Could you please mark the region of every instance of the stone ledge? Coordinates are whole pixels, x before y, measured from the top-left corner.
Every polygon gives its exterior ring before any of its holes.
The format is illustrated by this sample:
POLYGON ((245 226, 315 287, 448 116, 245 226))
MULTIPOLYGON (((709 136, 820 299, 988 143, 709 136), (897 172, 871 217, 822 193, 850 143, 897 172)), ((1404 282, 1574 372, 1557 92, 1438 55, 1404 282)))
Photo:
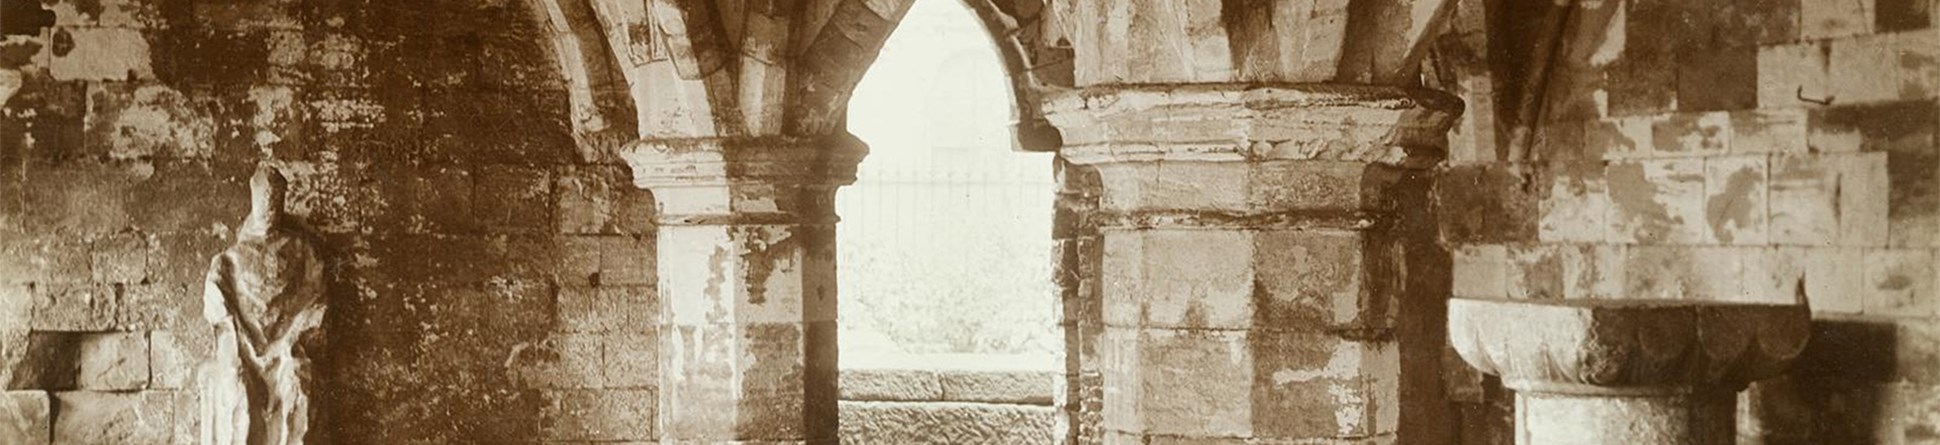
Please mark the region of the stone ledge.
POLYGON ((942 402, 908 402, 842 401, 840 405, 841 443, 853 445, 907 445, 940 444, 961 445, 990 444, 1062 444, 1062 433, 1056 408, 1047 406, 942 402))
POLYGON ((841 372, 841 399, 845 401, 952 402, 968 402, 1052 406, 1059 376, 1056 371, 1042 370, 936 370, 914 369, 848 369, 841 372))

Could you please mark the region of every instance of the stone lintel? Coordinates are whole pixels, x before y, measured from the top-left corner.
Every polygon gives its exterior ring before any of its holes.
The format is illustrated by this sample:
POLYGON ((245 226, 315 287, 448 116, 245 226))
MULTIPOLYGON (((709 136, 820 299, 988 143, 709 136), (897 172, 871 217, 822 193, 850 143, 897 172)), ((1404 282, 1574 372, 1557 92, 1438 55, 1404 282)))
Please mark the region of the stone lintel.
POLYGON ((1217 162, 1325 160, 1383 164, 1421 169, 1438 164, 1446 155, 1447 133, 1462 110, 1459 99, 1437 91, 1392 87, 1332 84, 1194 84, 1100 87, 1064 92, 1045 99, 1046 117, 1060 129, 1064 145, 1060 155, 1075 164, 1175 161, 1217 162))
POLYGON ((634 172, 635 186, 653 190, 663 225, 688 225, 803 223, 833 223, 833 192, 836 187, 854 183, 856 168, 868 147, 847 132, 815 137, 776 136, 669 139, 644 139, 627 145, 620 154, 634 172))
POLYGON ((1631 396, 1673 396, 1720 391, 1738 391, 1750 382, 1782 374, 1804 347, 1810 334, 1810 309, 1804 304, 1766 304, 1663 300, 1506 300, 1455 298, 1449 303, 1449 340, 1463 359, 1482 372, 1501 376, 1505 385, 1517 390, 1565 395, 1622 397, 1631 396))

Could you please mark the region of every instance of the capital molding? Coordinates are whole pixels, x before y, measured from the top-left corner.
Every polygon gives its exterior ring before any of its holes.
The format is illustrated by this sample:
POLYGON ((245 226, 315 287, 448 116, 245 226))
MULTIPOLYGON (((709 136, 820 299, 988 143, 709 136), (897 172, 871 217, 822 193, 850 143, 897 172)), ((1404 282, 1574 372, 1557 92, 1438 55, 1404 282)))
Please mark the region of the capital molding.
POLYGON ((1169 161, 1256 161, 1309 160, 1350 161, 1422 168, 1437 164, 1445 157, 1447 134, 1461 113, 1461 100, 1445 93, 1427 89, 1345 84, 1192 84, 1095 87, 1061 92, 1047 97, 1043 105, 1048 119, 1061 130, 1064 144, 1060 155, 1075 164, 1169 161))
POLYGON ((833 221, 832 199, 835 188, 855 182, 857 166, 868 151, 865 143, 845 132, 815 137, 780 136, 667 139, 643 139, 626 145, 619 155, 633 171, 635 186, 653 191, 663 224, 685 225, 762 224, 833 221))

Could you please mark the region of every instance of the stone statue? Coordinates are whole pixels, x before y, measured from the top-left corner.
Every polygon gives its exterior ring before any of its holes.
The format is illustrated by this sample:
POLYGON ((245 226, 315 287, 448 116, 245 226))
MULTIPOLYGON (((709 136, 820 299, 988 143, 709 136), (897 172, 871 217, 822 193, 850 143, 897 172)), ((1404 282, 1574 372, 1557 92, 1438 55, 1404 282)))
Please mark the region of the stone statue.
POLYGON ((205 445, 299 445, 305 443, 311 417, 309 354, 299 340, 319 328, 325 309, 319 239, 296 217, 284 213, 287 180, 274 168, 260 167, 251 180, 252 210, 237 231, 234 245, 212 259, 205 283, 203 314, 215 333, 215 355, 203 372, 201 443, 205 445))

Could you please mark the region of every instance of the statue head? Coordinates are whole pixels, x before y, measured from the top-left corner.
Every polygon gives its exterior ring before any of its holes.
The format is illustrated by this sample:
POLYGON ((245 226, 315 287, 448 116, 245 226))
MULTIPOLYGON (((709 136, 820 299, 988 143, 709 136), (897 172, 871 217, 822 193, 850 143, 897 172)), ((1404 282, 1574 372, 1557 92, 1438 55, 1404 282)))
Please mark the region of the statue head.
POLYGON ((274 167, 260 165, 251 179, 251 210, 248 220, 245 221, 244 228, 259 231, 267 230, 284 213, 288 183, 286 178, 274 167))

